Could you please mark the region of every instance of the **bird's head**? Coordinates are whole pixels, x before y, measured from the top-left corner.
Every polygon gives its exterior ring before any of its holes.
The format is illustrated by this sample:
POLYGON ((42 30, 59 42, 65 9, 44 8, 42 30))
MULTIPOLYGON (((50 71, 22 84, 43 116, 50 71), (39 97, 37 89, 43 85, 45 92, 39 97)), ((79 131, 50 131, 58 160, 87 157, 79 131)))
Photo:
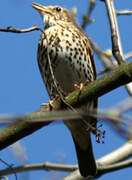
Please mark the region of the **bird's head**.
POLYGON ((58 6, 43 6, 39 4, 35 3, 32 3, 32 7, 33 7, 39 12, 43 19, 45 25, 45 29, 46 28, 56 25, 58 22, 58 21, 75 23, 74 20, 74 19, 71 13, 66 9, 62 7, 58 6))

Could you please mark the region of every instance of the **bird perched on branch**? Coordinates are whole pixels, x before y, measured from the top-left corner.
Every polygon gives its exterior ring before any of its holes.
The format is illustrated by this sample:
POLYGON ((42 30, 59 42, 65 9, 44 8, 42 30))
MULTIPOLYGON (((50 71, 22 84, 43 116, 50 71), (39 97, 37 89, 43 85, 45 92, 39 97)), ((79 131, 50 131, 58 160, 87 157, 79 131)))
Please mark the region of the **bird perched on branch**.
MULTIPOLYGON (((71 13, 66 9, 62 7, 58 6, 43 6, 36 3, 32 3, 32 6, 39 12, 42 17, 44 24, 44 30, 41 36, 38 47, 38 63, 41 75, 46 87, 51 100, 55 98, 57 94, 61 95, 64 99, 66 95, 76 89, 75 84, 79 86, 83 83, 87 82, 88 83, 95 80, 96 76, 96 72, 94 62, 92 50, 88 38, 77 25, 71 13)), ((91 126, 96 128, 96 119, 85 118, 85 119, 64 121, 65 125, 67 126, 71 133, 75 146, 78 160, 79 168, 80 172, 83 177, 94 176, 96 173, 96 165, 92 149, 91 138, 90 136, 91 126)), ((97 108, 97 99, 86 103, 83 107, 86 111, 97 108)))

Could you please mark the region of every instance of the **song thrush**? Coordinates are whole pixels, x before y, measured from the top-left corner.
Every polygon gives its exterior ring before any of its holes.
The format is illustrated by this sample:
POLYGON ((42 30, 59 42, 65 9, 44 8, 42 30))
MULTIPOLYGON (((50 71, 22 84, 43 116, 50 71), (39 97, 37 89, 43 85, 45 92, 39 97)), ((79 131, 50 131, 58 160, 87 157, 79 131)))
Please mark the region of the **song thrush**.
MULTIPOLYGON (((32 2, 32 5, 41 15, 44 22, 44 31, 41 36, 38 47, 38 63, 42 78, 46 86, 49 95, 51 100, 55 98, 57 94, 61 94, 64 97, 74 90, 75 90, 75 84, 84 83, 87 79, 89 83, 90 82, 96 79, 96 73, 93 56, 88 37, 81 30, 76 23, 71 13, 66 9, 62 7, 58 6, 43 6, 32 2)), ((85 118, 87 119, 66 121, 64 122, 69 129, 72 135, 76 149, 77 156, 79 165, 79 169, 82 176, 86 177, 92 175, 92 176, 96 174, 96 165, 92 149, 90 133, 91 130, 88 124, 92 124, 92 126, 96 127, 96 119, 85 118)), ((85 110, 89 110, 97 107, 97 100, 94 100, 87 103, 84 108, 85 110)))

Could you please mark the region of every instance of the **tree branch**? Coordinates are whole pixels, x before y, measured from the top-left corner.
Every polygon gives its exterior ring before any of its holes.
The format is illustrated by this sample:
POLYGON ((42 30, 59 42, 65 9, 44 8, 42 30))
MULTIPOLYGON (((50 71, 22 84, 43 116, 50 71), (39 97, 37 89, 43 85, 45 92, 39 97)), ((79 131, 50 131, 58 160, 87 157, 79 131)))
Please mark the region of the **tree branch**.
POLYGON ((91 43, 92 48, 100 59, 101 59, 101 62, 103 62, 104 67, 110 70, 116 69, 114 68, 117 66, 115 66, 111 57, 109 57, 109 58, 104 55, 104 54, 98 46, 93 40, 89 39, 90 41, 90 45, 91 43))
POLYGON ((27 122, 27 118, 28 120, 32 120, 33 117, 36 116, 36 113, 41 112, 45 112, 49 111, 49 109, 45 107, 46 108, 42 108, 38 111, 32 113, 24 117, 19 118, 21 119, 16 119, 16 122, 13 123, 7 127, 1 130, 0 131, 0 150, 1 150, 17 141, 18 140, 28 135, 41 128, 42 127, 46 126, 53 121, 39 122, 31 122, 33 123, 27 122))
MULTIPOLYGON (((24 172, 29 171, 39 171, 37 170, 54 171, 52 170, 56 171, 67 172, 72 172, 78 169, 78 166, 76 165, 69 165, 54 163, 44 162, 46 163, 30 164, 29 164, 21 166, 9 168, 3 169, 5 170, 0 170, 0 174, 1 176, 10 175, 16 173, 24 172)), ((132 159, 128 160, 118 163, 112 165, 108 165, 101 167, 98 168, 98 173, 96 177, 96 178, 102 175, 103 174, 110 172, 111 172, 122 169, 130 167, 132 167, 132 160, 130 160, 132 159)))
POLYGON ((116 11, 116 14, 119 15, 132 15, 132 11, 126 10, 122 10, 124 11, 116 11))
MULTIPOLYGON (((113 0, 104 0, 106 7, 109 20, 111 31, 112 46, 112 50, 113 54, 115 57, 118 63, 119 64, 124 63, 125 59, 124 58, 122 47, 122 44, 120 39, 120 35, 118 26, 117 19, 116 11, 114 7, 114 3, 113 0)), ((126 89, 130 96, 132 96, 132 85, 131 83, 127 85, 126 84, 126 89)))
POLYGON ((16 173, 28 171, 41 170, 51 171, 51 170, 67 172, 71 172, 79 168, 78 167, 77 165, 67 165, 54 163, 44 162, 46 163, 33 164, 29 164, 21 166, 9 168, 3 169, 5 170, 0 170, 0 175, 2 176, 16 173))
POLYGON ((35 25, 33 25, 33 26, 26 29, 20 29, 14 28, 10 26, 6 28, 0 28, 1 33, 2 32, 6 32, 19 33, 25 33, 33 31, 37 31, 35 30, 40 31, 42 31, 40 28, 35 25))
MULTIPOLYGON (((79 107, 87 102, 103 95, 127 83, 131 82, 132 78, 132 62, 130 62, 122 65, 106 75, 92 82, 87 86, 82 89, 81 94, 79 89, 71 93, 67 96, 65 100, 67 104, 69 104, 74 107, 79 107)), ((45 126, 52 122, 53 121, 47 122, 49 121, 43 122, 32 122, 32 118, 34 117, 36 112, 34 112, 22 118, 20 118, 20 121, 17 121, 11 125, 6 128, 2 129, 0 132, 0 150, 1 150, 15 142, 23 137, 24 137, 30 134, 44 126, 45 126)), ((61 109, 62 104, 60 100, 60 98, 53 103, 53 110, 57 110, 61 109)), ((44 107, 46 108, 42 108, 38 111, 42 112, 45 112, 49 111, 49 108, 44 107)))
POLYGON ((107 167, 99 168, 98 170, 98 174, 96 178, 100 176, 105 174, 106 173, 112 172, 126 168, 131 167, 132 167, 132 160, 130 160, 132 159, 128 160, 118 163, 106 166, 107 167))
MULTIPOLYGON (((132 154, 132 141, 129 141, 121 147, 109 154, 101 158, 96 161, 97 165, 98 172, 96 176, 96 178, 97 178, 103 174, 106 173, 125 168, 130 167, 132 166, 132 160, 128 160, 121 162, 119 162, 131 156, 132 154)), ((28 171, 39 170, 44 170, 48 171, 53 170, 58 171, 73 172, 72 175, 76 173, 79 179, 84 179, 79 175, 78 166, 76 165, 68 165, 60 164, 45 162, 46 163, 33 164, 29 164, 22 166, 14 167, 5 169, 0 171, 0 175, 2 176, 16 173, 28 171), (76 171, 74 172, 72 171, 76 171)), ((63 179, 67 178, 66 179, 70 176, 71 178, 71 174, 66 177, 63 179)))
POLYGON ((87 25, 93 21, 90 17, 93 10, 95 6, 95 0, 90 0, 89 5, 89 7, 86 15, 85 13, 83 16, 83 22, 81 26, 83 30, 84 29, 85 29, 87 25))
MULTIPOLYGON (((119 166, 123 168, 124 165, 124 169, 126 167, 132 166, 131 163, 131 161, 126 161, 121 163, 117 163, 121 161, 122 161, 127 158, 132 156, 132 141, 129 141, 126 143, 121 147, 117 149, 111 153, 101 158, 96 161, 97 163, 97 167, 98 171, 96 177, 93 178, 97 178, 99 177, 105 173, 107 172, 111 172, 114 171, 114 166, 115 164, 115 168, 119 168, 116 166, 119 166)), ((79 170, 75 170, 74 172, 68 175, 61 179, 64 180, 83 180, 86 179, 81 176, 80 175, 79 170)), ((87 178, 87 180, 89 179, 91 178, 87 178)))
POLYGON ((120 64, 124 62, 124 60, 122 46, 121 42, 120 37, 118 26, 116 15, 116 10, 115 12, 114 4, 113 0, 104 0, 106 7, 109 19, 110 26, 111 30, 112 46, 112 48, 113 54, 118 62, 118 64, 120 64))

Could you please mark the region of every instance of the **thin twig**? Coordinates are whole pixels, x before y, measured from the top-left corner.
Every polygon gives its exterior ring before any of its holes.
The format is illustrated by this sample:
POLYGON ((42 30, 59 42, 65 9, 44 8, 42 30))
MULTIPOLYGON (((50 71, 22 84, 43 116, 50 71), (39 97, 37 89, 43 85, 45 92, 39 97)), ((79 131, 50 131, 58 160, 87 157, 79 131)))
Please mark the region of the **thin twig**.
MULTIPOLYGON (((13 166, 9 164, 2 159, 0 157, 0 161, 8 167, 7 169, 11 170, 12 172, 12 174, 14 174, 16 180, 17 180, 17 176, 16 172, 15 172, 13 167, 11 167, 13 166)), ((3 176, 1 173, 0 176, 3 176)))
MULTIPOLYGON (((108 71, 108 69, 113 70, 114 68, 114 63, 113 65, 112 60, 113 62, 112 57, 109 57, 109 58, 104 55, 104 54, 100 49, 96 43, 88 37, 88 38, 93 49, 99 58, 102 60, 103 64, 108 71)), ((83 22, 81 26, 84 31, 86 27, 90 22, 90 17, 93 10, 95 6, 95 0, 90 0, 90 2, 87 14, 88 15, 84 15, 83 18, 83 22)))
POLYGON ((116 11, 116 14, 119 15, 132 15, 132 11, 126 10, 122 10, 124 11, 116 11))
POLYGON ((87 14, 84 14, 83 17, 83 22, 81 26, 83 30, 84 29, 85 29, 87 25, 93 21, 90 17, 93 10, 95 6, 95 0, 90 0, 89 6, 87 14))
POLYGON ((114 68, 117 67, 113 64, 113 60, 112 57, 106 57, 99 47, 94 41, 89 38, 90 43, 94 51, 95 51, 97 55, 101 60, 105 68, 109 69, 110 70, 116 69, 114 68))
POLYGON ((19 33, 25 33, 33 31, 37 31, 35 30, 40 31, 41 31, 41 29, 35 25, 33 25, 33 26, 26 29, 20 29, 14 28, 10 26, 6 28, 0 28, 1 33, 2 32, 6 32, 19 33))

